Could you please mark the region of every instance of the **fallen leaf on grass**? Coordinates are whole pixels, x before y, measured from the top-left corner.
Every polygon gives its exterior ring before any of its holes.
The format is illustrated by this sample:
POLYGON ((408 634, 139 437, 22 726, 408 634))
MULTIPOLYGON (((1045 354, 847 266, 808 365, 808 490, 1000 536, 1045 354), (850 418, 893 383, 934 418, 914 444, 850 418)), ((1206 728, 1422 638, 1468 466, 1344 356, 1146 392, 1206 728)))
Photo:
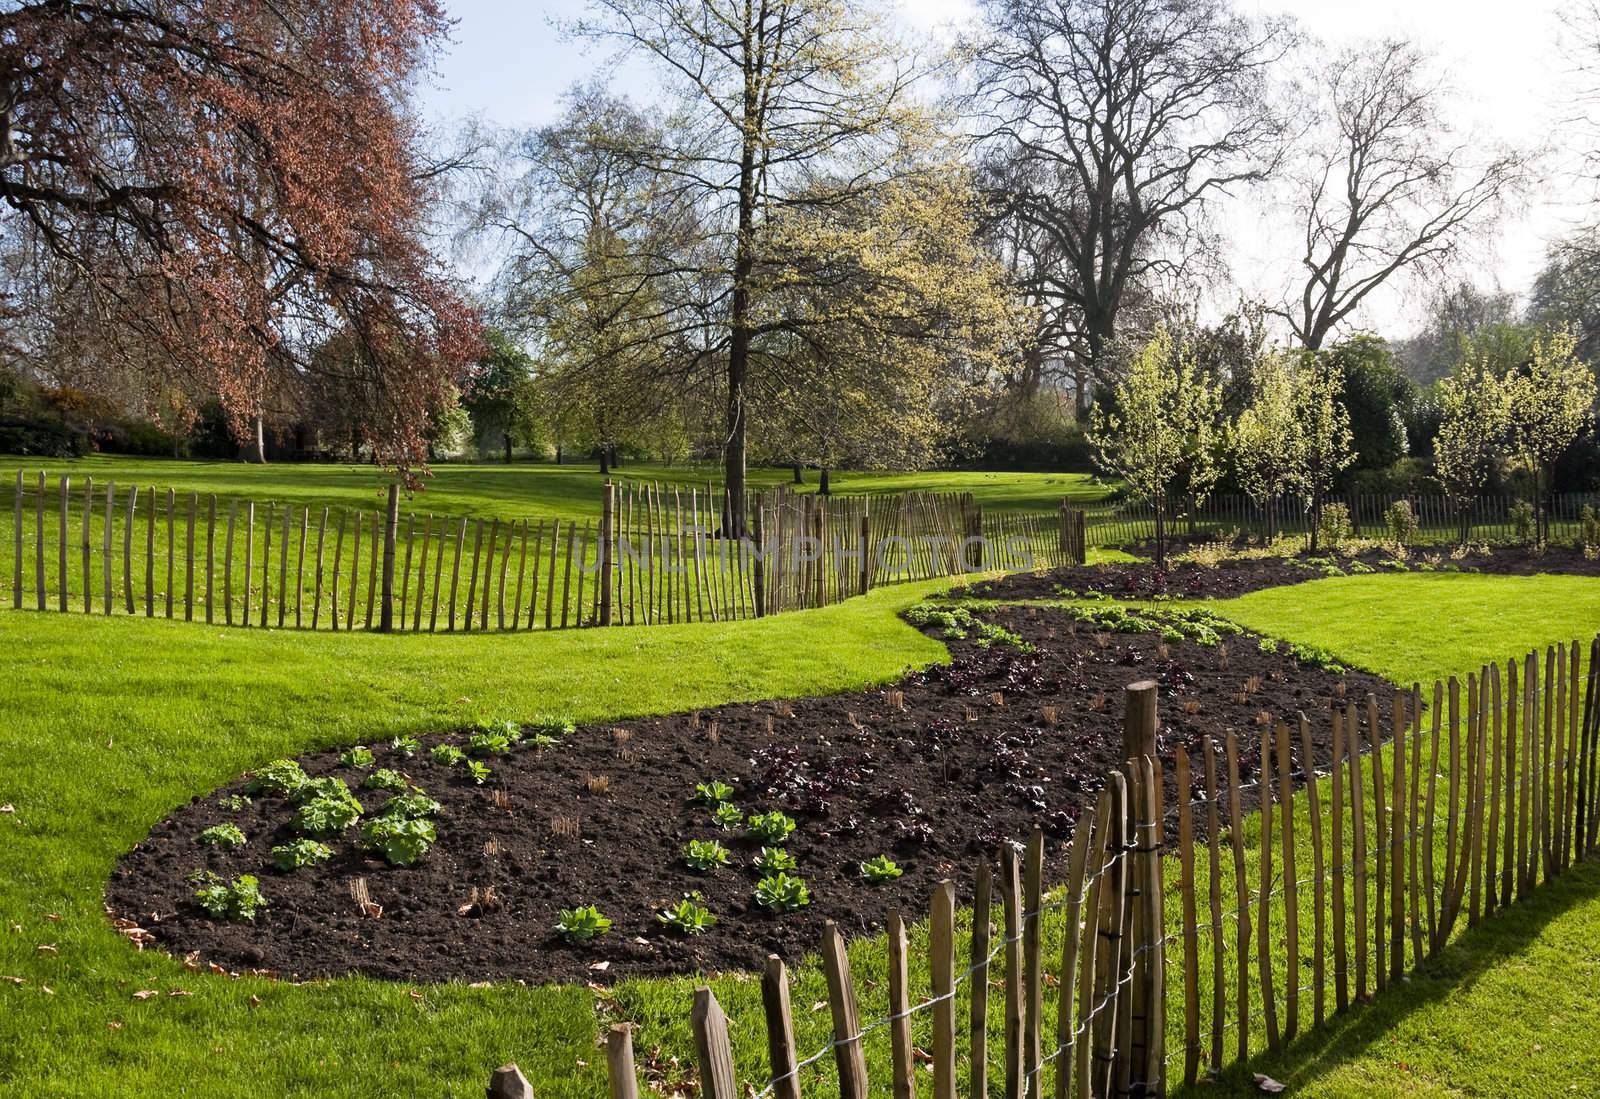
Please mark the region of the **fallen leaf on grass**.
POLYGON ((108 1029, 113 1030, 119 1030, 123 1028, 123 1024, 118 1021, 111 1021, 107 1023, 108 1029))
POLYGON ((472 989, 487 989, 492 987, 492 982, 486 981, 471 982, 468 987, 472 989))
POLYGON ((45 994, 53 996, 55 995, 55 991, 46 985, 40 985, 41 989, 45 994))
POLYGON ((179 989, 173 989, 168 992, 168 997, 189 997, 193 995, 193 993, 187 990, 179 989))
POLYGON ((261 1005, 262 1002, 259 996, 255 995, 251 995, 248 1001, 249 1007, 253 1009, 261 1005))
POLYGON ((0 806, 0 814, 14 814, 16 810, 12 804, 8 803, 0 806))
POLYGON ((0 976, 0 980, 4 980, 18 986, 25 984, 25 979, 18 976, 7 976, 0 976))
POLYGON ((591 963, 588 967, 590 971, 599 972, 606 972, 610 967, 611 962, 604 960, 591 963))
POLYGON ((1260 1091, 1269 1094, 1279 1094, 1287 1091, 1287 1085, 1264 1074, 1257 1073, 1252 1075, 1260 1091))
POLYGON ((146 989, 137 991, 132 994, 132 998, 138 1001, 144 1001, 159 995, 159 991, 146 989))
POLYGON ((52 922, 59 922, 62 918, 59 913, 50 912, 45 914, 45 919, 46 919, 52 922))
POLYGON ((60 954, 58 948, 55 944, 41 944, 36 947, 36 952, 45 954, 54 955, 60 954))

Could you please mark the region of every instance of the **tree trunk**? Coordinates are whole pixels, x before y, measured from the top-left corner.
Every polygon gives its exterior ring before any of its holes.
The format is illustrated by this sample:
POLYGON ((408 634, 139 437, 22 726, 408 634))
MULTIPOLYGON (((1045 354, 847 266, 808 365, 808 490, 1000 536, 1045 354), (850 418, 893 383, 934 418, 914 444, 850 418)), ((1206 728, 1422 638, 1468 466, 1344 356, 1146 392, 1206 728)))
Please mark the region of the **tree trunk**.
POLYGON ((831 494, 830 483, 830 472, 828 467, 824 465, 820 469, 820 475, 818 493, 823 496, 827 496, 831 494))
POLYGON ((505 461, 508 465, 512 463, 513 459, 513 449, 512 438, 508 430, 503 433, 504 443, 505 461))
POLYGON ((599 449, 599 471, 601 475, 608 475, 610 472, 609 455, 609 448, 602 444, 599 449))
POLYGON ((1158 571, 1165 571, 1166 566, 1165 525, 1165 512, 1164 501, 1158 498, 1154 507, 1155 533, 1155 563, 1158 571))
POLYGON ((555 447, 555 464, 559 466, 563 463, 563 453, 562 444, 558 441, 555 447))
POLYGON ((1314 490, 1312 495, 1309 549, 1311 553, 1316 553, 1319 548, 1320 523, 1322 507, 1322 495, 1320 490, 1314 490))
POLYGON ((795 462, 792 466, 792 483, 797 484, 803 484, 803 468, 800 462, 795 462))
POLYGON ((757 200, 755 159, 761 135, 758 115, 760 107, 748 82, 743 105, 743 141, 740 163, 738 202, 738 227, 730 302, 730 340, 727 364, 727 403, 725 466, 725 529, 730 539, 745 535, 745 510, 742 504, 746 489, 746 419, 745 396, 751 348, 750 315, 750 286, 754 265, 754 224, 757 200))
POLYGON ((249 463, 256 464, 266 464, 266 460, 264 436, 264 417, 258 413, 253 419, 251 425, 251 437, 244 449, 244 460, 249 463))

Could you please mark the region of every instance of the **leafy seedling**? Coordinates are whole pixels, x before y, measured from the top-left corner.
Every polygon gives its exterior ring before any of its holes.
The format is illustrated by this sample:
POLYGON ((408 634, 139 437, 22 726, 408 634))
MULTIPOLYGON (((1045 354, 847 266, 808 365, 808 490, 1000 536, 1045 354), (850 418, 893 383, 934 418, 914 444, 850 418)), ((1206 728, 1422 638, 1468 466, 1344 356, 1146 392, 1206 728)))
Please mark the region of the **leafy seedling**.
POLYGON ((285 845, 275 846, 271 849, 271 856, 275 865, 285 873, 307 866, 316 865, 326 861, 332 857, 333 851, 328 845, 311 839, 302 838, 285 845))
POLYGON ((467 773, 477 785, 483 785, 492 774, 491 769, 486 765, 476 760, 468 760, 465 765, 467 773))
POLYGON ((585 942, 606 934, 611 929, 612 921, 601 914, 594 905, 586 905, 567 910, 561 910, 555 929, 562 937, 573 942, 585 942))
POLYGON ((859 864, 860 872, 863 878, 874 884, 890 881, 902 877, 903 869, 886 855, 881 854, 859 864))
POLYGON ((247 838, 237 825, 225 823, 210 827, 202 831, 197 838, 197 842, 206 846, 234 849, 244 846, 247 838))
POLYGON ((309 780, 300 764, 289 759, 280 759, 271 762, 256 771, 246 787, 249 793, 288 797, 295 795, 309 780))
POLYGON ((207 870, 191 875, 191 881, 197 885, 195 899, 205 911, 214 918, 241 921, 252 921, 267 908, 266 900, 259 887, 258 879, 250 875, 242 875, 227 883, 207 870))
POLYGON ((725 783, 715 780, 708 782, 697 783, 690 801, 713 806, 730 801, 735 792, 733 787, 725 783))
POLYGON ((429 851, 436 840, 434 825, 429 820, 382 816, 367 821, 363 826, 361 832, 363 846, 382 855, 389 864, 397 866, 409 866, 415 864, 429 851))
POLYGON ((765 844, 777 844, 788 838, 794 832, 796 825, 794 820, 779 810, 762 814, 753 814, 746 821, 747 832, 753 838, 765 844))
POLYGON ((239 812, 250 807, 253 803, 251 798, 242 794, 234 794, 221 799, 219 803, 220 807, 226 811, 233 812, 239 812))
POLYGON ((432 748, 430 754, 434 762, 447 766, 459 766, 465 761, 466 755, 462 750, 454 746, 442 744, 432 748))
POLYGON ((501 733, 483 732, 475 732, 469 738, 467 750, 469 754, 482 757, 510 753, 513 743, 512 739, 501 733))
POLYGON ((757 904, 772 911, 783 912, 795 911, 812 903, 810 893, 803 879, 783 872, 761 878, 754 891, 754 898, 757 904))
POLYGON ((712 812, 712 821, 724 830, 730 831, 739 828, 744 822, 744 815, 738 808, 730 803, 723 802, 716 805, 712 812))
POLYGON ((763 847, 760 852, 753 861, 754 866, 764 874, 774 874, 781 871, 791 871, 797 869, 797 860, 782 847, 763 847))
POLYGON ((403 793, 409 788, 409 784, 405 777, 398 772, 387 768, 379 768, 368 775, 362 783, 364 788, 382 790, 398 793, 403 793))
POLYGON ((692 869, 703 872, 716 870, 728 866, 729 852, 718 840, 690 840, 682 852, 682 861, 692 869))
POLYGON ((717 923, 717 918, 704 906, 698 903, 693 899, 686 897, 673 906, 664 909, 658 913, 657 920, 674 931, 690 936, 702 934, 717 923))
POLYGON ((359 802, 346 789, 344 797, 330 796, 319 796, 300 806, 297 810, 293 821, 295 830, 301 834, 317 838, 327 838, 337 836, 357 822, 363 810, 359 802))
POLYGON ((412 758, 420 749, 420 741, 414 736, 397 736, 391 740, 390 749, 408 758, 412 758))
POLYGON ((371 750, 365 746, 356 746, 341 753, 339 762, 342 766, 365 770, 374 766, 375 758, 371 750))
POLYGON ((412 820, 426 819, 436 816, 442 809, 440 803, 418 792, 414 792, 392 796, 379 811, 379 816, 395 819, 412 820))

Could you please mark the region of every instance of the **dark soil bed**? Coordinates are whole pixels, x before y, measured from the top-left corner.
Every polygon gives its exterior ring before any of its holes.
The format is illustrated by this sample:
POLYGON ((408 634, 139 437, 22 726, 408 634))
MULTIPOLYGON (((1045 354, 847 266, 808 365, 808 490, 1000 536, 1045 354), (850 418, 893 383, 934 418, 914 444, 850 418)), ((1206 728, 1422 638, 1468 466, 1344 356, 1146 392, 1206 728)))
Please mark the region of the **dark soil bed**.
MULTIPOLYGON (((118 863, 108 889, 110 911, 149 930, 161 948, 205 962, 303 977, 358 973, 405 980, 609 980, 625 976, 758 967, 767 952, 793 959, 814 947, 825 918, 856 934, 875 931, 893 906, 920 913, 935 882, 948 876, 967 884, 980 855, 1042 823, 1050 837, 1046 874, 1059 878, 1061 839, 1120 758, 1121 689, 1143 677, 1159 682, 1164 756, 1178 742, 1197 750, 1202 734, 1240 733, 1247 778, 1255 773, 1259 716, 1325 712, 1330 697, 1391 690, 1374 676, 1306 668, 1242 635, 1210 648, 1188 641, 1165 644, 1154 634, 1096 635, 1061 611, 1005 607, 984 616, 1036 646, 1035 652, 953 638, 950 663, 909 675, 896 688, 785 702, 763 702, 577 730, 554 748, 524 748, 488 760, 494 775, 481 787, 429 757, 428 747, 442 739, 461 745, 463 733, 427 739, 414 759, 375 744, 376 766, 400 770, 442 804, 436 847, 414 868, 393 868, 358 849, 352 829, 326 864, 283 874, 272 868, 269 849, 291 839, 289 803, 267 795, 231 812, 222 799, 244 789, 244 780, 181 808, 118 863), (808 909, 773 915, 752 904, 754 842, 714 827, 705 808, 688 801, 697 782, 730 782, 741 811, 783 809, 799 822, 787 845, 815 899, 808 909), (197 869, 258 876, 270 908, 252 924, 213 921, 196 903, 188 876, 197 869), (658 909, 696 890, 720 922, 706 934, 686 939, 657 923, 658 909), (610 934, 584 945, 569 945, 552 933, 560 909, 592 903, 615 922, 610 934), (731 849, 733 866, 708 875, 690 872, 678 857, 687 840, 719 838, 731 849), (235 822, 249 839, 238 851, 222 852, 196 843, 203 828, 235 822), (884 852, 905 868, 902 878, 880 886, 863 881, 858 864, 884 852), (349 888, 363 878, 381 917, 362 915, 349 888)), ((342 776, 370 808, 383 797, 359 788, 364 774, 327 751, 301 760, 310 776, 342 776)), ((1319 745, 1326 745, 1328 721, 1312 722, 1319 745)))
MULTIPOLYGON (((1325 554, 1259 559, 1226 558, 1209 567, 1190 562, 1170 562, 1165 572, 1146 562, 1087 565, 1011 575, 970 585, 969 594, 986 598, 1017 600, 1058 598, 1067 591, 1079 596, 1091 591, 1122 599, 1147 599, 1158 595, 1182 598, 1226 598, 1269 588, 1290 585, 1331 576, 1397 572, 1467 571, 1503 575, 1534 575, 1544 573, 1600 576, 1600 560, 1590 560, 1571 547, 1552 548, 1540 554, 1524 548, 1507 547, 1455 557, 1446 549, 1415 550, 1403 562, 1380 550, 1367 550, 1352 557, 1325 554)), ((1152 552, 1149 547, 1133 547, 1137 553, 1152 552)))

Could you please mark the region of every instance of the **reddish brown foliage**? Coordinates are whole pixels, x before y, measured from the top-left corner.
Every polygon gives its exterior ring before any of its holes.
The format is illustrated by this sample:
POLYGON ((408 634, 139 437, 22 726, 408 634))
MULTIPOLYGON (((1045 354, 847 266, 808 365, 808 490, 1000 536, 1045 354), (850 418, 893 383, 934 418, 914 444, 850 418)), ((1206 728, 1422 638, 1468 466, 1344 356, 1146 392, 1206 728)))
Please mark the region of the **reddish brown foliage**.
POLYGON ((421 241, 426 193, 404 87, 441 41, 449 25, 437 0, 125 0, 121 3, 0 0, 0 236, 12 251, 32 249, 36 278, 68 278, 111 349, 106 370, 137 371, 153 388, 177 385, 196 396, 220 396, 238 434, 269 400, 281 408, 334 392, 378 457, 409 470, 421 461, 428 419, 477 350, 477 317, 440 272, 421 241), (314 354, 335 335, 347 354, 314 354))

